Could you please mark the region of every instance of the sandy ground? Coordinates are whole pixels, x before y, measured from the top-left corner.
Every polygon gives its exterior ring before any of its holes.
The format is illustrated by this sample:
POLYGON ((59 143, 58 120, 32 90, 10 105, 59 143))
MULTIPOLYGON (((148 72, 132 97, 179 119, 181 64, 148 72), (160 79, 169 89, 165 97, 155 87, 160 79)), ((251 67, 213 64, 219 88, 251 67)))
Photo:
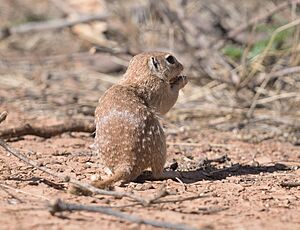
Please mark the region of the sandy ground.
MULTIPOLYGON (((179 180, 132 182, 124 186, 116 186, 114 190, 132 193, 145 199, 151 199, 164 188, 170 195, 158 199, 159 203, 144 207, 127 198, 116 198, 105 196, 86 197, 69 194, 67 190, 69 185, 40 171, 20 161, 0 147, 0 229, 154 229, 154 227, 136 224, 103 214, 83 212, 63 213, 53 216, 48 211, 47 204, 59 198, 67 202, 109 207, 147 219, 165 221, 175 224, 182 223, 201 229, 235 229, 239 230, 256 229, 300 229, 300 187, 287 188, 282 186, 282 182, 299 182, 300 174, 300 146, 271 139, 254 144, 238 140, 235 132, 223 132, 194 125, 198 123, 204 124, 215 118, 207 116, 200 121, 189 120, 176 116, 176 107, 165 123, 168 146, 168 158, 165 169, 179 171, 183 177, 179 180), (215 159, 224 156, 225 161, 208 163, 207 159, 215 159)), ((91 115, 99 97, 118 78, 101 74, 91 67, 97 67, 114 63, 115 59, 106 56, 89 60, 87 51, 89 47, 67 29, 62 31, 49 31, 38 34, 28 34, 5 39, 0 44, 0 57, 7 57, 10 61, 3 62, 0 71, 0 111, 8 111, 8 118, 0 126, 0 130, 26 123, 41 125, 56 124, 67 119, 77 118, 93 120, 91 115), (64 55, 77 53, 81 51, 87 52, 81 58, 85 63, 51 55, 64 55)), ((85 182, 90 181, 91 176, 99 173, 99 160, 90 147, 94 138, 88 133, 66 133, 47 139, 31 136, 10 140, 9 144, 29 157, 57 173, 68 175, 85 182)), ((10 10, 1 18, 4 25, 13 20, 15 24, 22 19, 15 18, 13 1, 1 1, 10 10)), ((48 1, 41 1, 41 15, 54 9, 48 7, 48 1)), ((24 9, 31 12, 37 4, 28 4, 26 9, 19 3, 20 12, 24 9)), ((201 107, 201 102, 189 106, 183 108, 201 107)), ((184 105, 180 99, 177 108, 184 105)))
MULTIPOLYGON (((127 198, 118 199, 106 196, 88 197, 72 195, 66 192, 67 188, 66 184, 19 161, 15 157, 0 149, 0 214, 0 229, 83 229, 116 229, 152 229, 153 227, 129 223, 103 214, 80 212, 51 216, 47 209, 47 203, 59 198, 70 202, 115 207, 127 213, 154 220, 161 220, 173 223, 185 223, 194 227, 210 229, 296 229, 300 228, 300 216, 299 212, 300 198, 300 187, 286 189, 279 184, 284 181, 294 182, 299 178, 300 172, 298 168, 300 155, 300 148, 287 143, 282 143, 270 140, 257 144, 251 144, 235 140, 230 132, 218 132, 206 129, 197 131, 183 131, 175 134, 168 132, 168 143, 178 143, 178 145, 169 144, 167 167, 177 162, 178 166, 177 170, 182 171, 183 179, 179 181, 169 179, 164 181, 146 181, 142 183, 130 183, 124 187, 116 186, 114 190, 131 192, 143 198, 150 198, 156 195, 163 187, 171 194, 159 200, 167 202, 144 207, 140 205, 135 205, 127 198), (213 159, 225 155, 229 158, 223 163, 214 163, 203 165, 203 158, 213 159), (183 201, 173 201, 200 194, 200 198, 183 201), (192 139, 196 146, 186 146, 192 139)), ((9 144, 20 150, 29 157, 56 172, 75 177, 80 180, 88 181, 91 175, 98 173, 97 158, 89 147, 93 142, 93 137, 84 133, 71 133, 47 139, 29 136, 9 144)), ((7 121, 13 122, 14 118, 7 121)))

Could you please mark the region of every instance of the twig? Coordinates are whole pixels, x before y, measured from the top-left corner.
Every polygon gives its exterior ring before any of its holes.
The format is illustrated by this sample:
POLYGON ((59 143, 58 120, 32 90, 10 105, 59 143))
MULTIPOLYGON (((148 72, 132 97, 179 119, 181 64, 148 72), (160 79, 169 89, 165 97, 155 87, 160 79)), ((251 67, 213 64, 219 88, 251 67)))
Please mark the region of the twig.
POLYGON ((294 187, 299 187, 300 186, 300 182, 284 182, 284 181, 279 184, 283 187, 291 188, 294 187))
POLYGON ((257 104, 264 104, 275 101, 281 99, 293 97, 300 97, 300 93, 294 92, 287 92, 289 93, 284 93, 277 95, 272 96, 270 97, 264 98, 257 100, 257 104))
POLYGON ((0 184, 0 187, 4 187, 4 188, 12 190, 16 192, 17 193, 21 193, 27 195, 27 196, 36 197, 36 198, 45 200, 49 201, 51 200, 47 198, 47 197, 35 194, 34 195, 31 191, 30 193, 16 188, 14 188, 5 184, 0 184))
POLYGON ((30 185, 34 184, 35 185, 39 183, 43 183, 57 190, 64 190, 65 188, 63 184, 55 183, 49 180, 43 178, 35 177, 30 180, 28 180, 30 185))
MULTIPOLYGON (((262 91, 260 90, 258 90, 253 98, 251 105, 247 113, 247 117, 250 118, 252 118, 254 111, 258 103, 258 101, 257 103, 259 97, 260 97, 262 91)), ((261 85, 260 88, 260 89, 264 89, 267 85, 271 77, 269 74, 264 80, 261 85)))
POLYGON ((150 204, 154 203, 161 198, 169 195, 169 193, 166 189, 165 186, 165 184, 153 198, 148 200, 149 205, 150 204))
POLYGON ((202 212, 201 213, 208 215, 216 213, 227 210, 230 208, 228 207, 199 207, 198 210, 202 212))
POLYGON ((247 57, 248 57, 251 50, 253 46, 255 39, 255 30, 257 26, 256 22, 252 27, 251 32, 247 40, 247 45, 244 50, 241 59, 241 64, 240 79, 244 79, 246 75, 247 71, 247 57))
POLYGON ((185 192, 187 188, 187 187, 185 183, 178 177, 175 177, 176 180, 180 183, 184 190, 185 192))
POLYGON ((270 73, 271 78, 281 77, 282 76, 296 73, 300 72, 300 66, 295 66, 293 67, 285 68, 272 73, 270 73))
POLYGON ((24 203, 24 201, 23 201, 19 198, 10 192, 6 190, 8 189, 7 188, 1 184, 0 183, 0 188, 9 195, 9 196, 18 201, 21 203, 24 203))
POLYGON ((208 197, 209 196, 200 194, 198 195, 191 196, 187 197, 179 198, 172 199, 162 200, 158 200, 153 202, 154 204, 169 203, 181 202, 190 200, 194 200, 196 199, 208 197))
POLYGON ((111 209, 112 208, 106 207, 97 206, 85 205, 75 204, 63 202, 63 201, 59 199, 57 200, 56 200, 54 204, 50 205, 49 206, 49 212, 53 215, 58 212, 69 211, 80 211, 95 212, 104 214, 116 217, 130 222, 149 225, 156 227, 169 229, 184 230, 191 230, 196 229, 192 227, 184 224, 176 224, 160 221, 143 219, 143 218, 137 216, 126 214, 126 213, 111 209))
POLYGON ((103 13, 99 13, 101 14, 89 15, 79 15, 75 17, 69 18, 57 19, 41 22, 31 22, 24 24, 11 27, 8 27, 1 30, 1 35, 0 39, 16 34, 20 34, 34 32, 39 32, 47 30, 61 29, 67 27, 73 26, 80 23, 86 23, 92 21, 100 20, 104 20, 106 19, 108 15, 103 13))
MULTIPOLYGON (((200 194, 201 195, 197 195, 186 197, 178 198, 174 198, 162 200, 155 200, 150 203, 155 204, 171 203, 180 202, 186 201, 193 200, 201 198, 205 198, 209 196, 208 195, 204 195, 200 194)), ((132 207, 138 205, 142 205, 139 203, 134 203, 125 205, 117 206, 113 206, 113 208, 123 208, 132 207)))
MULTIPOLYGON (((294 32, 292 46, 292 50, 290 60, 290 65, 294 66, 298 64, 299 59, 299 55, 297 51, 297 48, 299 44, 300 32, 300 26, 296 27, 294 32)), ((292 20, 295 20, 297 17, 297 3, 293 3, 291 7, 291 14, 292 20)))
POLYGON ((4 121, 6 118, 8 114, 5 110, 4 113, 3 111, 0 115, 0 123, 4 121))
POLYGON ((113 191, 110 191, 99 189, 91 185, 85 183, 81 183, 81 182, 68 176, 57 174, 53 172, 47 168, 42 166, 39 166, 38 163, 28 158, 17 150, 8 145, 7 143, 0 139, 0 146, 1 146, 7 151, 19 159, 26 163, 43 172, 47 173, 47 174, 64 181, 72 184, 84 190, 90 191, 91 192, 96 195, 107 195, 117 197, 127 197, 132 199, 143 204, 144 205, 148 205, 148 202, 145 200, 132 194, 113 191))
POLYGON ((67 132, 84 132, 93 133, 95 130, 95 126, 93 122, 91 122, 84 120, 72 120, 70 121, 66 121, 65 123, 56 125, 48 126, 39 126, 28 124, 23 125, 19 127, 6 129, 1 131, 0 132, 0 138, 9 139, 7 138, 20 137, 27 135, 33 135, 41 137, 48 138, 67 132))
POLYGON ((275 7, 266 13, 253 18, 246 23, 243 24, 232 30, 228 33, 228 38, 232 38, 231 39, 235 37, 239 34, 244 31, 248 28, 266 19, 272 15, 284 9, 290 5, 296 3, 300 3, 300 0, 292 0, 284 2, 283 3, 275 7))

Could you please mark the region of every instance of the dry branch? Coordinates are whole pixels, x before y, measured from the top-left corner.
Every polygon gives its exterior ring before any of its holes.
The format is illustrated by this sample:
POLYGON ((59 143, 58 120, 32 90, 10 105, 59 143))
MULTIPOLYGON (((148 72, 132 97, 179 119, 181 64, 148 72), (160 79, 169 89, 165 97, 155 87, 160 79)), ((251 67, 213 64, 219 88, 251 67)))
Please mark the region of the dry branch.
POLYGON ((67 132, 83 132, 92 133, 95 131, 95 127, 94 122, 83 120, 70 120, 72 121, 67 121, 62 124, 55 125, 49 126, 39 126, 31 124, 26 124, 19 127, 11 128, 0 131, 0 138, 9 139, 9 138, 20 137, 27 135, 33 135, 41 137, 48 138, 67 132))
POLYGON ((0 36, 1 34, 0 39, 6 38, 6 37, 17 34, 21 34, 33 32, 41 32, 47 30, 61 29, 67 27, 73 26, 80 23, 86 23, 92 21, 101 20, 105 20, 108 16, 108 15, 104 13, 99 13, 101 14, 89 15, 81 15, 74 17, 60 19, 56 19, 47 21, 39 22, 31 22, 24 24, 11 27, 2 28, 1 31, 0 36))
POLYGON ((143 219, 143 218, 137 216, 131 215, 115 210, 112 209, 108 207, 85 205, 75 204, 63 202, 63 201, 59 199, 54 202, 54 204, 49 205, 49 212, 53 215, 58 212, 69 211, 69 212, 74 211, 80 211, 95 212, 104 214, 116 217, 123 220, 135 223, 142 224, 150 225, 156 227, 168 229, 185 230, 191 230, 196 229, 192 227, 184 224, 179 224, 160 221, 143 219))

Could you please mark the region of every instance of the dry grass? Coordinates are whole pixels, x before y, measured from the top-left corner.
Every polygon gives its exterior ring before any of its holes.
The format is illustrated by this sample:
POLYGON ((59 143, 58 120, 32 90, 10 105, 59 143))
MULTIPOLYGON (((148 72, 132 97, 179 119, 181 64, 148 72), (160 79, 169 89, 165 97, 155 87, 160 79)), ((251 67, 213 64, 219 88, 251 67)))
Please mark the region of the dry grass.
MULTIPOLYGON (((207 123, 210 127, 226 129, 247 130, 253 122, 257 124, 255 129, 266 125, 284 130, 294 128, 294 133, 299 133, 300 83, 299 26, 300 22, 297 12, 297 0, 275 5, 272 0, 261 3, 257 1, 241 4, 237 1, 178 1, 100 1, 103 12, 110 14, 105 22, 93 22, 61 31, 25 34, 22 38, 16 34, 0 41, 0 54, 3 58, 0 62, 0 72, 13 77, 8 78, 3 75, 6 87, 16 87, 20 86, 37 87, 33 82, 44 77, 32 77, 32 73, 43 76, 51 74, 63 77, 75 75, 80 79, 90 79, 89 81, 97 83, 102 91, 117 81, 131 55, 148 50, 167 50, 175 53, 184 64, 191 83, 184 92, 170 118, 189 126, 190 119, 202 126, 207 123), (92 56, 87 52, 93 46, 97 47, 97 55, 92 56), (210 122, 201 122, 204 116, 210 122), (61 46, 61 42, 73 45, 61 46), (102 54, 107 56, 101 59, 102 54)), ((27 23, 26 20, 32 19, 44 21, 48 19, 56 19, 58 15, 72 13, 68 7, 59 8, 59 0, 42 3, 35 13, 34 7, 29 12, 27 7, 19 13, 18 24, 27 23), (46 13, 44 5, 51 5, 51 11, 46 13)), ((11 11, 12 4, 4 4, 6 25, 13 26, 16 22, 11 11)), ((97 97, 92 95, 92 99, 81 101, 81 105, 95 106, 97 97)))

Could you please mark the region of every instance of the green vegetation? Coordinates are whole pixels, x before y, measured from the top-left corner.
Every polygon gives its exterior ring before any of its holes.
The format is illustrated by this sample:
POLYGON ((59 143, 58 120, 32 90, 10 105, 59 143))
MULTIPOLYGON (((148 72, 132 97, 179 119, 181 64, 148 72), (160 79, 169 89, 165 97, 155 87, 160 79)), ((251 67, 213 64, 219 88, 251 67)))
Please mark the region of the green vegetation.
MULTIPOLYGON (((259 25, 257 29, 256 28, 256 32, 267 32, 268 34, 268 38, 266 39, 262 39, 255 42, 252 46, 247 57, 249 59, 251 59, 262 53, 268 44, 270 40, 271 36, 273 32, 277 27, 273 25, 268 25, 262 24, 264 25, 259 25)), ((276 36, 271 48, 271 52, 273 50, 283 49, 286 48, 287 42, 292 35, 294 31, 294 29, 290 29, 281 32, 276 36)), ((231 58, 236 61, 240 60, 243 54, 244 50, 244 48, 239 45, 234 44, 230 44, 225 46, 222 50, 223 53, 227 56, 231 58)))

